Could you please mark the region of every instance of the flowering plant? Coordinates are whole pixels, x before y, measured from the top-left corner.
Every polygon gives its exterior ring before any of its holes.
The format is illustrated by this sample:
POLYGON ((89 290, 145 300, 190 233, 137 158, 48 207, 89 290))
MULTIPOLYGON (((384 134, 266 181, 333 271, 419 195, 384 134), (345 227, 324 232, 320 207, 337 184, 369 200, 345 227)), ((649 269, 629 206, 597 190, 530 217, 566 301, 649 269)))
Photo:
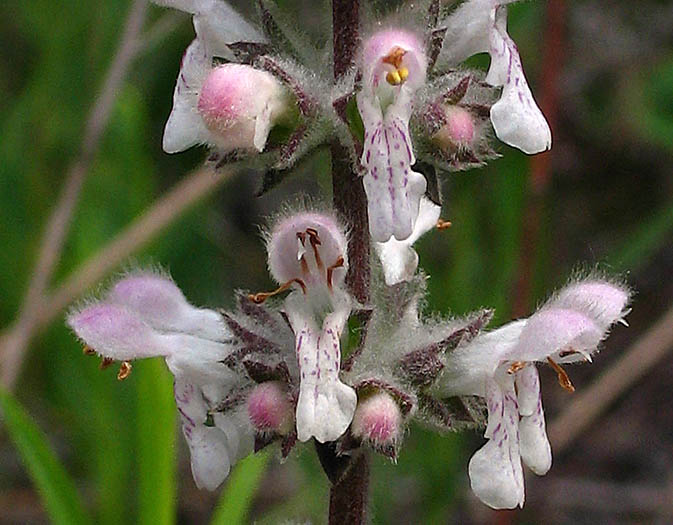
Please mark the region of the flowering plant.
POLYGON ((493 312, 485 309, 462 318, 427 317, 422 313, 426 278, 412 245, 425 232, 448 224, 440 219, 442 202, 437 175, 478 166, 495 157, 492 136, 531 155, 551 147, 551 132, 527 85, 518 51, 506 31, 507 0, 468 0, 451 9, 434 0, 382 21, 359 20, 358 2, 333 1, 335 25, 331 68, 315 62, 320 50, 307 50, 300 36, 277 21, 282 18, 272 4, 259 1, 259 27, 247 21, 222 0, 163 0, 159 3, 192 13, 196 36, 183 57, 162 145, 169 154, 203 143, 213 150, 208 159, 216 169, 235 163, 264 172, 263 191, 269 191, 306 153, 326 142, 332 147, 335 206, 308 204, 287 208, 271 220, 265 233, 269 271, 280 287, 271 292, 239 293, 234 312, 194 308, 166 273, 143 270, 122 277, 100 299, 71 310, 68 323, 90 352, 121 363, 119 379, 129 375, 133 358, 164 357, 175 379, 175 397, 197 487, 217 489, 238 459, 278 441, 283 458, 300 442, 315 441, 321 462, 333 486, 330 522, 364 521, 366 492, 361 471, 369 449, 396 460, 409 425, 413 420, 444 432, 485 427, 486 444, 473 455, 468 470, 474 494, 492 508, 513 508, 524 504, 522 461, 538 475, 551 467, 551 448, 546 434, 536 362, 551 365, 564 389, 574 388, 562 364, 589 360, 613 325, 625 317, 631 293, 623 282, 593 273, 572 281, 529 317, 485 332, 493 312), (492 60, 487 74, 460 66, 465 58, 486 51, 492 60), (359 342, 345 346, 349 323, 359 324, 359 342))

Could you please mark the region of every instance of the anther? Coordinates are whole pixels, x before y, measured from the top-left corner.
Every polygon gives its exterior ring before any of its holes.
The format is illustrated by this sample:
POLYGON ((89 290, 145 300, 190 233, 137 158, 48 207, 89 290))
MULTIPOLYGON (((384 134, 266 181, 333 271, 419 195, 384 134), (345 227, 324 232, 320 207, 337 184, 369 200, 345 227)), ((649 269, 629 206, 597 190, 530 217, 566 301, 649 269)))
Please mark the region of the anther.
POLYGON ((261 292, 254 294, 248 294, 249 301, 250 300, 256 304, 261 304, 267 300, 268 298, 279 294, 289 289, 292 283, 297 283, 301 288, 303 293, 306 294, 306 286, 302 280, 298 279, 293 279, 285 283, 275 290, 271 292, 261 292))
POLYGON ((575 391, 575 389, 568 375, 564 369, 557 363, 550 358, 552 357, 548 357, 547 359, 552 368, 556 371, 558 378, 559 383, 562 388, 571 393, 575 391))
POLYGON ((327 281, 328 287, 331 291, 332 289, 332 277, 334 270, 338 268, 343 267, 344 263, 344 258, 343 256, 339 256, 334 264, 327 268, 327 281))
POLYGON ((96 353, 96 351, 94 349, 87 345, 84 345, 83 350, 83 354, 86 355, 95 355, 96 353))
POLYGON ((104 357, 100 364, 100 369, 103 370, 107 369, 114 361, 113 359, 108 357, 104 357))
POLYGON ((123 361, 120 366, 120 367, 119 371, 117 375, 117 379, 121 381, 126 379, 130 374, 132 370, 132 366, 130 362, 127 361, 123 361))
POLYGON ((390 84, 396 86, 402 83, 402 80, 400 75, 396 69, 395 71, 391 71, 387 73, 386 77, 386 81, 390 84))
POLYGON ((322 271, 324 267, 322 260, 320 256, 318 248, 321 244, 320 239, 316 230, 312 228, 307 228, 306 233, 309 237, 310 243, 313 249, 317 267, 319 271, 322 271))
POLYGON ((409 75, 409 71, 407 68, 403 67, 397 70, 397 72, 402 82, 406 81, 409 75))
POLYGON ((449 228, 452 226, 452 222, 441 219, 438 219, 436 226, 436 228, 440 230, 444 230, 449 228))
POLYGON ((516 361, 511 364, 507 371, 509 375, 510 374, 513 374, 521 370, 525 367, 527 363, 523 361, 516 361))

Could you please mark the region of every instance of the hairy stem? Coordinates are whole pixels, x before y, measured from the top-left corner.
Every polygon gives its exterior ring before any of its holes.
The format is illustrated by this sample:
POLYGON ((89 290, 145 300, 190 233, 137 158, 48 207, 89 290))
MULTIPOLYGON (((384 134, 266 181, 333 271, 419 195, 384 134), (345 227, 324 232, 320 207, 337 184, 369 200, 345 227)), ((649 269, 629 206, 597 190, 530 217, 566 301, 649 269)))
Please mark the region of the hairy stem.
POLYGON ((355 525, 365 524, 367 507, 369 476, 369 461, 365 450, 359 450, 356 456, 354 456, 348 469, 340 480, 333 485, 330 493, 329 514, 329 525, 340 525, 344 524, 355 525))
MULTIPOLYGON (((369 251, 370 243, 367 212, 367 202, 361 177, 353 170, 348 152, 341 144, 336 141, 331 145, 334 207, 348 226, 350 232, 348 253, 349 269, 346 282, 354 296, 363 304, 368 303, 370 278, 369 251)), ((362 524, 366 521, 369 475, 368 459, 364 450, 356 450, 352 457, 339 456, 333 444, 317 445, 318 455, 328 477, 332 483, 329 508, 329 524, 362 524)), ((353 67, 359 27, 359 0, 333 0, 333 30, 334 78, 336 82, 353 67)))

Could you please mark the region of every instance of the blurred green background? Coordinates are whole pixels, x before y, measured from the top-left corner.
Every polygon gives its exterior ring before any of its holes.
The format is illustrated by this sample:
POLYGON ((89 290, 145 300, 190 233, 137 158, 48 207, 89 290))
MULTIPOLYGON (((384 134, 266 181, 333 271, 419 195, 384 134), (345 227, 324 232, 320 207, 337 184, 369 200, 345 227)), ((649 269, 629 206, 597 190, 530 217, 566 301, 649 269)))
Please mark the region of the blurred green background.
MULTIPOLYGON (((460 314, 485 306, 497 308, 494 326, 526 313, 580 267, 623 275, 637 292, 628 329, 618 327, 593 365, 571 371, 580 392, 673 304, 673 2, 655 1, 548 1, 518 3, 510 8, 510 33, 517 42, 530 84, 551 120, 554 138, 553 152, 535 160, 503 145, 497 147, 504 156, 483 169, 444 176, 444 217, 454 222, 448 231, 429 233, 419 244, 421 265, 429 275, 429 312, 460 314)), ((13 393, 0 396, 0 523, 230 523, 243 522, 276 523, 291 519, 325 523, 328 487, 311 446, 300 446, 282 466, 274 454, 251 457, 235 469, 220 494, 197 491, 192 480, 186 447, 177 427, 171 378, 161 361, 136 363, 129 380, 117 382, 114 370, 100 371, 95 359, 83 357, 79 344, 64 325, 62 311, 50 325, 34 332, 13 393)), ((372 523, 522 523, 673 522, 670 492, 673 482, 673 406, 669 385, 673 367, 665 360, 592 423, 587 433, 560 454, 547 477, 528 479, 525 510, 495 514, 470 495, 466 461, 482 441, 478 434, 438 436, 414 426, 408 434, 397 465, 378 457, 373 460, 372 523)), ((119 43, 131 1, 82 2, 78 0, 6 0, 0 6, 0 321, 6 337, 19 313, 47 221, 57 201, 69 167, 79 155, 86 121, 119 43)), ((188 17, 152 6, 148 11, 138 52, 122 85, 85 181, 50 288, 54 290, 158 198, 200 165, 206 153, 201 148, 170 157, 161 151, 161 138, 182 53, 194 34, 188 17)), ((258 180, 254 173, 237 173, 170 224, 127 261, 127 266, 157 264, 168 269, 193 304, 230 307, 234 288, 261 290, 271 287, 258 227, 285 199, 299 191, 318 196, 329 190, 329 151, 323 149, 301 164, 289 182, 261 198, 253 197, 258 180)), ((330 39, 328 2, 282 0, 281 4, 317 42, 330 39)), ((567 401, 550 370, 542 371, 547 419, 552 422, 567 401)), ((238 2, 243 12, 251 12, 249 2, 238 2)))

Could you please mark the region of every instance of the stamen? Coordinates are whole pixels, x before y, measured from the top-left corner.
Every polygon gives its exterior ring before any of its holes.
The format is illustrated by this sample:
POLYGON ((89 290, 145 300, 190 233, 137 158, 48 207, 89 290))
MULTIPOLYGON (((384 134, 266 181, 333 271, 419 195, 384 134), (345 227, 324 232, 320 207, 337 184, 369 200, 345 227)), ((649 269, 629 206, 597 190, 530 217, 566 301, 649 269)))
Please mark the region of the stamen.
POLYGON ((402 80, 400 75, 397 70, 395 70, 387 73, 386 77, 386 81, 390 84, 395 86, 401 84, 402 80))
POLYGON ((407 54, 405 50, 397 46, 395 46, 390 52, 389 54, 382 59, 383 63, 389 64, 393 66, 396 70, 400 69, 404 55, 407 54))
POLYGON ((556 372, 560 386, 570 393, 574 393, 575 389, 568 375, 564 369, 557 363, 550 358, 552 357, 548 357, 547 359, 549 363, 556 372))
POLYGON ((306 252, 305 247, 305 233, 303 232, 297 232, 298 245, 297 256, 297 260, 301 261, 304 256, 306 252))
POLYGON ((441 219, 438 219, 436 226, 438 230, 444 230, 449 228, 452 226, 452 222, 441 219))
POLYGON ((126 379, 130 374, 132 370, 132 366, 130 362, 127 361, 123 361, 120 366, 120 367, 119 371, 117 375, 117 379, 121 381, 126 379))
POLYGON ((318 248, 321 244, 318 233, 315 229, 309 228, 306 231, 309 237, 310 243, 313 249, 317 267, 319 271, 322 271, 324 267, 322 260, 320 256, 318 248))
POLYGON ((250 300, 256 304, 261 304, 267 300, 268 298, 279 294, 289 289, 292 283, 297 283, 301 288, 303 293, 306 294, 306 286, 302 280, 298 279, 293 279, 285 283, 275 290, 271 292, 261 292, 254 294, 248 294, 249 301, 250 300))
POLYGON ((339 256, 336 261, 333 265, 327 268, 327 281, 328 287, 331 291, 332 289, 332 277, 334 270, 338 268, 343 267, 344 263, 344 258, 343 256, 339 256))
POLYGON ((526 362, 522 361, 516 361, 518 362, 513 362, 507 370, 508 374, 513 374, 523 369, 527 364, 526 362))
POLYGON ((395 46, 390 52, 389 54, 382 59, 383 63, 391 65, 394 69, 386 74, 386 81, 390 84, 396 86, 404 82, 409 76, 409 72, 407 68, 402 66, 402 61, 406 51, 399 47, 395 46))
POLYGON ((309 273, 309 269, 308 264, 304 255, 302 254, 300 258, 300 263, 302 271, 302 275, 307 276, 309 273))
POLYGON ((86 355, 95 355, 96 353, 96 351, 94 349, 87 345, 84 345, 83 348, 83 354, 86 355))
POLYGON ((113 359, 108 357, 104 357, 100 365, 100 369, 103 370, 107 369, 114 361, 113 359))

